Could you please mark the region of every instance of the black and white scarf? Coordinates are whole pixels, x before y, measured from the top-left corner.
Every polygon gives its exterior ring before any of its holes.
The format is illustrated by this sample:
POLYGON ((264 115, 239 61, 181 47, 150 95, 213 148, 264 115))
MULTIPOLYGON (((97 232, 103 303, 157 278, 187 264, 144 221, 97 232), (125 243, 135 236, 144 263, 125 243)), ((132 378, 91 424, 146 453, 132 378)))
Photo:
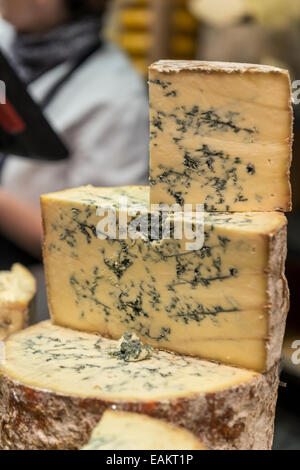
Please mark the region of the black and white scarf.
POLYGON ((88 16, 69 23, 61 25, 47 32, 41 33, 24 33, 16 32, 9 51, 9 57, 20 78, 27 84, 39 78, 40 76, 61 64, 76 61, 93 47, 100 43, 100 27, 99 18, 88 16))

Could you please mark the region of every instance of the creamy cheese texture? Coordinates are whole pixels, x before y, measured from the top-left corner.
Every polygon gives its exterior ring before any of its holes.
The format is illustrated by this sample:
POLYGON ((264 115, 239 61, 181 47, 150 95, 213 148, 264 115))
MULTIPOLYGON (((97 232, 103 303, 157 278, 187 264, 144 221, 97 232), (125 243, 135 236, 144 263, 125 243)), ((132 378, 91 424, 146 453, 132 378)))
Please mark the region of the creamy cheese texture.
POLYGON ((155 350, 149 360, 140 362, 125 362, 112 356, 110 352, 116 349, 117 342, 97 335, 73 331, 69 329, 53 325, 49 322, 43 322, 13 335, 6 341, 6 362, 0 368, 0 372, 25 385, 76 396, 101 398, 109 400, 134 400, 149 401, 191 396, 195 394, 214 392, 247 383, 256 378, 258 374, 250 371, 184 356, 178 356, 171 353, 155 350))
POLYGON ((154 240, 150 239, 101 240, 97 237, 96 228, 101 218, 96 215, 96 207, 115 207, 120 195, 128 194, 130 212, 132 205, 146 208, 149 200, 149 188, 95 188, 89 186, 42 196, 42 208, 45 234, 44 257, 47 281, 49 305, 53 322, 59 325, 89 332, 95 332, 118 339, 127 331, 135 332, 144 343, 158 348, 220 361, 257 370, 264 370, 269 359, 267 343, 272 338, 271 325, 281 322, 285 312, 275 305, 271 294, 275 291, 281 296, 281 278, 285 255, 285 217, 282 213, 205 214, 204 245, 200 250, 186 251, 186 240, 154 240))
POLYGON ((204 204, 207 211, 289 211, 291 207, 291 194, 289 178, 292 144, 292 116, 290 79, 287 71, 278 68, 259 65, 193 61, 160 61, 150 66, 149 77, 150 90, 151 178, 151 203, 204 204))
POLYGON ((34 277, 31 274, 26 268, 19 264, 12 265, 11 271, 0 271, 0 340, 13 333, 25 327, 31 303, 36 293, 36 285, 34 277))
POLYGON ((90 441, 82 450, 205 450, 205 447, 190 432, 166 422, 140 414, 107 410, 104 414, 100 422, 93 432, 90 441))

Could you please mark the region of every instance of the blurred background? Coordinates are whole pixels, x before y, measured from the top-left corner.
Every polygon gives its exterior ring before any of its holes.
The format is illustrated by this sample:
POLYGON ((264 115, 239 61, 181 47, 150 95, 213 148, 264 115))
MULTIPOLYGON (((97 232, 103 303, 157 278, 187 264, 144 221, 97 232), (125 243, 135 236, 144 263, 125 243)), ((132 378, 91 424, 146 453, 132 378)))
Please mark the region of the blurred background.
MULTIPOLYGON (((113 66, 109 61, 109 69, 114 76, 126 74, 127 79, 125 91, 130 90, 136 98, 142 116, 138 121, 146 123, 138 132, 130 131, 130 127, 126 127, 122 130, 111 128, 105 130, 105 140, 95 141, 96 159, 103 158, 98 152, 106 145, 108 136, 124 134, 133 136, 132 142, 128 143, 128 155, 132 154, 130 145, 135 145, 134 139, 140 138, 141 149, 134 163, 136 169, 140 159, 140 170, 130 183, 134 184, 141 181, 146 173, 148 156, 143 143, 147 143, 147 124, 146 119, 147 105, 146 96, 147 66, 157 59, 169 58, 176 59, 193 59, 255 63, 275 65, 289 69, 292 80, 300 80, 300 0, 111 0, 103 1, 107 7, 102 25, 102 36, 116 45, 126 54, 130 61, 130 67, 137 72, 133 75, 118 56, 113 66), (141 83, 145 94, 145 102, 141 97, 141 83), (124 65, 119 69, 114 65, 118 61, 124 65), (130 85, 135 82, 135 89, 131 90, 130 85)), ((300 449, 300 366, 292 363, 293 342, 300 339, 300 317, 299 313, 300 295, 298 284, 300 277, 300 187, 297 183, 300 176, 300 161, 297 156, 300 151, 300 104, 295 104, 295 137, 292 173, 293 199, 294 209, 292 214, 288 216, 289 224, 287 272, 291 293, 291 304, 284 347, 284 356, 282 364, 282 384, 279 392, 274 449, 300 449)), ((63 186, 86 184, 81 178, 83 174, 89 178, 86 168, 92 168, 87 156, 86 167, 78 167, 76 163, 72 168, 73 181, 62 181, 63 186)), ((104 181, 86 181, 99 185, 123 182, 124 170, 116 181, 114 170, 104 181)), ((69 127, 60 129, 76 154, 71 122, 69 127)), ((124 144, 120 142, 119 149, 114 148, 113 153, 117 169, 118 163, 118 151, 120 151, 120 158, 124 158, 124 144)), ((108 104, 99 95, 99 123, 103 118, 103 103, 108 104)), ((117 88, 122 88, 121 83, 117 83, 110 93, 118 97, 117 88)), ((116 110, 115 115, 125 116, 125 104, 122 110, 116 110)), ((53 190, 59 189, 54 172, 53 177, 53 190)), ((42 0, 26 0, 29 4, 38 3, 42 4, 42 0)), ((88 109, 81 126, 87 126, 88 109)), ((84 136, 91 142, 92 136, 90 132, 84 136)), ((8 4, 7 0, 0 0, 0 5, 8 4)), ((76 135, 80 134, 82 128, 78 126, 76 135)), ((59 109, 62 114, 65 110, 63 104, 59 109)), ((131 164, 128 160, 128 167, 132 174, 131 164)), ((136 123, 132 122, 132 129, 136 129, 136 123)), ((99 72, 99 81, 104 79, 99 72)), ((75 143, 80 147, 82 140, 75 143)), ((61 165, 58 173, 63 174, 61 165)), ((95 123, 95 114, 91 115, 95 123)), ((47 166, 47 175, 51 174, 47 166)), ((91 146, 90 153, 95 151, 91 146)), ((68 3, 76 4, 76 0, 68 3)), ((32 167, 30 171, 38 171, 32 167)))

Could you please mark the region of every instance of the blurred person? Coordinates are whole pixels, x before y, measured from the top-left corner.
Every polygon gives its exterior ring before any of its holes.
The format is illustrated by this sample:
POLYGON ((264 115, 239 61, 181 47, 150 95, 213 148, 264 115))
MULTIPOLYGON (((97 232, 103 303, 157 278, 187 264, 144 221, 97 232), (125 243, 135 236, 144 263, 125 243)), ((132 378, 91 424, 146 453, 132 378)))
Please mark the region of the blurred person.
POLYGON ((0 269, 7 269, 16 261, 29 266, 40 259, 42 233, 39 200, 41 194, 71 187, 89 184, 100 186, 110 186, 146 183, 148 170, 148 116, 145 86, 121 51, 101 38, 100 30, 108 0, 0 0, 0 14, 5 21, 0 20, 0 45, 31 94, 44 110, 46 117, 67 144, 71 154, 70 158, 59 162, 36 161, 9 155, 2 161, 0 191, 0 269))

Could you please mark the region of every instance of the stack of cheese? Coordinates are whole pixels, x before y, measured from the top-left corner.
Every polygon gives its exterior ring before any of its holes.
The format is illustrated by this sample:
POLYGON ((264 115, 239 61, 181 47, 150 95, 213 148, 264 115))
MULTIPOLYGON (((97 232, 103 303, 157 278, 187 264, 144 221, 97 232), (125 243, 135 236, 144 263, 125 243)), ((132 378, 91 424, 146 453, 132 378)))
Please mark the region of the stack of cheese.
MULTIPOLYGON (((283 211, 290 209, 289 169, 292 140, 292 121, 290 83, 287 72, 271 67, 162 61, 150 68, 151 144, 151 187, 95 188, 91 186, 68 190, 41 197, 45 235, 44 256, 52 321, 35 326, 13 336, 6 343, 6 361, 0 371, 0 446, 4 449, 74 449, 85 445, 106 408, 144 414, 190 431, 203 446, 212 449, 271 449, 278 382, 278 369, 288 304, 288 289, 284 274, 286 250, 286 221, 283 211), (149 201, 159 204, 178 203, 205 204, 203 246, 192 251, 188 249, 187 237, 182 239, 156 237, 143 226, 151 218, 149 201), (103 238, 103 215, 107 209, 111 210, 108 225, 116 221, 116 237, 103 238), (124 221, 127 217, 130 227, 140 228, 140 237, 131 238, 124 232, 124 221), (126 197, 127 207, 120 203, 126 197)), ((100 425, 102 443, 122 438, 110 432, 110 423, 100 425)), ((179 215, 167 215, 171 223, 179 215)), ((121 416, 111 418, 122 423, 121 416)), ((184 214, 182 224, 190 217, 184 214)), ((136 449, 144 445, 137 441, 136 449)))

